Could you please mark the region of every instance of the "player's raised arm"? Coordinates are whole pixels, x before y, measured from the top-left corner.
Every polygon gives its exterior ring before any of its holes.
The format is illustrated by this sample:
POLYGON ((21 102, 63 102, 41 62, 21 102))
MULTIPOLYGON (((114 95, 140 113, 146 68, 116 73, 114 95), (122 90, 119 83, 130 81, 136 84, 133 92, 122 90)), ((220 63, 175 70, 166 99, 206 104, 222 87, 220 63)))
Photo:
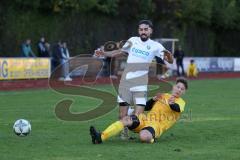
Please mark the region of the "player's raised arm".
POLYGON ((171 52, 167 50, 163 50, 164 56, 164 61, 165 59, 168 63, 173 64, 173 56, 171 52))
POLYGON ((125 55, 127 54, 119 49, 116 50, 110 51, 99 50, 95 50, 94 56, 99 57, 103 56, 106 57, 115 57, 125 55))
POLYGON ((126 55, 124 50, 122 49, 127 46, 127 47, 129 46, 128 43, 130 42, 126 41, 122 40, 124 41, 117 42, 111 41, 105 43, 103 48, 104 54, 105 56, 110 57, 116 57, 124 55, 126 55))
POLYGON ((112 51, 104 51, 104 55, 107 57, 116 57, 125 55, 128 54, 124 52, 120 49, 112 51))
POLYGON ((118 42, 108 41, 110 42, 106 42, 102 48, 100 50, 96 51, 95 52, 95 56, 100 57, 100 56, 111 57, 116 57, 124 55, 128 55, 128 53, 123 50, 131 46, 131 43, 127 41, 122 41, 118 42))

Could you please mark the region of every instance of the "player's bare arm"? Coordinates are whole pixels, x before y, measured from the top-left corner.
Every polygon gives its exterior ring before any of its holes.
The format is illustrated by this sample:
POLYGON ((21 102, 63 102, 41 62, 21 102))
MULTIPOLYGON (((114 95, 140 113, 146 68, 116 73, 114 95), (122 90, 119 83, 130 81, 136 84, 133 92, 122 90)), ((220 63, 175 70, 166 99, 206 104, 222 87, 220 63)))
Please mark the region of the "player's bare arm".
POLYGON ((127 54, 128 53, 124 52, 120 49, 112 51, 104 51, 104 55, 108 57, 113 57, 126 56, 127 54))
POLYGON ((119 49, 118 50, 108 51, 100 50, 96 50, 95 52, 95 56, 100 57, 100 56, 111 57, 117 57, 125 55, 126 55, 128 54, 124 52, 119 49))

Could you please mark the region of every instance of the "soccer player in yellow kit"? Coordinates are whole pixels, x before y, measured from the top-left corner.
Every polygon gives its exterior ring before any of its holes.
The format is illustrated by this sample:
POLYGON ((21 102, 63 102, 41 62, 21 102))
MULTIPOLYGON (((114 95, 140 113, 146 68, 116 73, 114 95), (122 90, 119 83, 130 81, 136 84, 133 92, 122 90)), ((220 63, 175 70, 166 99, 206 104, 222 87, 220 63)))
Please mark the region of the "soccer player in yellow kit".
POLYGON ((92 140, 92 144, 99 144, 113 136, 118 134, 126 126, 131 130, 137 133, 139 133, 140 139, 143 142, 149 143, 153 143, 155 139, 160 137, 165 131, 175 124, 180 117, 181 112, 184 112, 185 102, 181 97, 185 92, 188 88, 188 84, 185 78, 178 78, 175 85, 173 86, 171 94, 167 93, 162 93, 164 94, 159 93, 154 97, 147 102, 145 109, 146 111, 150 111, 146 114, 142 113, 143 114, 136 115, 126 116, 112 124, 101 133, 96 131, 96 130, 92 125, 90 128, 90 133, 92 140))
POLYGON ((196 64, 195 65, 193 58, 192 60, 191 58, 190 63, 187 69, 187 76, 190 77, 197 77, 198 76, 198 72, 196 64))

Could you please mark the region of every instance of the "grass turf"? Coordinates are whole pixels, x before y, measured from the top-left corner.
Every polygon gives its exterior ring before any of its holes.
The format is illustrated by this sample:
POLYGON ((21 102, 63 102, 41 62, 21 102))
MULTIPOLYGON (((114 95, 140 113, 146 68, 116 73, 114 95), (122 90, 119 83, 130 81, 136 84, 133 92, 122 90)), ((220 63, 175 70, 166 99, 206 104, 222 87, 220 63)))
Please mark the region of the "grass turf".
MULTIPOLYGON (((111 112, 99 118, 85 122, 70 122, 59 120, 54 113, 54 107, 57 102, 64 98, 70 98, 75 100, 71 110, 75 112, 88 110, 100 102, 99 100, 89 99, 77 96, 65 96, 49 90, 34 90, 10 92, 0 92, 1 97, 0 116, 0 152, 1 160, 61 160, 87 160, 91 159, 95 160, 120 159, 159 159, 170 160, 183 159, 200 160, 206 158, 213 160, 228 159, 236 160, 240 159, 240 138, 239 134, 240 118, 239 100, 240 90, 239 79, 226 79, 222 80, 202 80, 190 81, 190 88, 184 98, 187 102, 186 109, 182 118, 175 126, 164 133, 157 143, 151 144, 142 144, 138 139, 131 141, 123 141, 116 137, 112 138, 108 141, 101 145, 92 145, 89 135, 89 126, 94 125, 101 130, 117 119, 117 107, 111 112), (14 134, 11 127, 16 119, 23 118, 30 120, 32 127, 32 131, 30 135, 26 137, 19 137, 14 134)), ((111 87, 104 89, 111 92, 111 87)))

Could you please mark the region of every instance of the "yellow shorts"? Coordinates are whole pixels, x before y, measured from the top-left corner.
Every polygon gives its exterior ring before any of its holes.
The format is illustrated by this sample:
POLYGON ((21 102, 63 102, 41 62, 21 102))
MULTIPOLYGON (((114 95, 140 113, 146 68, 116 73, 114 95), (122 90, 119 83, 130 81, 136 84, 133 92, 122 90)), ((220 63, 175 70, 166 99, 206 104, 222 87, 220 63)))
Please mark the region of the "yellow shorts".
POLYGON ((159 122, 153 120, 149 120, 145 114, 141 114, 137 116, 139 120, 140 123, 135 129, 131 130, 137 133, 139 133, 143 128, 147 127, 151 127, 153 128, 155 132, 155 136, 156 138, 160 137, 163 132, 163 129, 160 127, 159 122))

